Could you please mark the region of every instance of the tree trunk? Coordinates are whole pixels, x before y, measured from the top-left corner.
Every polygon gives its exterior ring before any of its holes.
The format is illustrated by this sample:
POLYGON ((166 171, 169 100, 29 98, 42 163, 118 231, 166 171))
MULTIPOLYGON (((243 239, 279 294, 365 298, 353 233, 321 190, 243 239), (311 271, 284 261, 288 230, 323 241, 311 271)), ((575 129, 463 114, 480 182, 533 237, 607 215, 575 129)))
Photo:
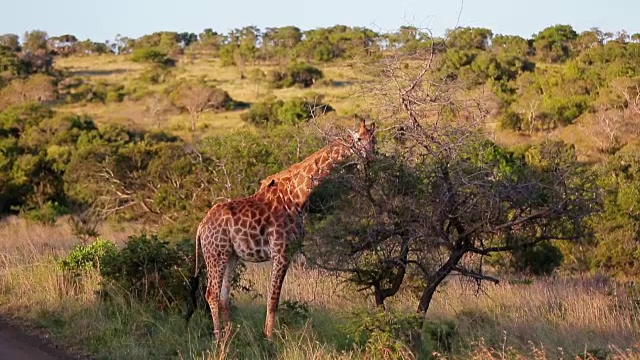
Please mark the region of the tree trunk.
POLYGON ((429 275, 427 282, 427 286, 423 292, 417 310, 418 313, 426 314, 434 294, 437 288, 440 284, 451 272, 455 266, 461 259, 464 253, 462 250, 454 250, 447 261, 433 274, 429 275))
POLYGON ((385 298, 383 294, 383 292, 379 284, 374 284, 374 295, 376 306, 376 307, 380 308, 385 309, 384 302, 385 298))
POLYGON ((194 113, 194 114, 191 115, 191 131, 195 131, 199 115, 194 113))

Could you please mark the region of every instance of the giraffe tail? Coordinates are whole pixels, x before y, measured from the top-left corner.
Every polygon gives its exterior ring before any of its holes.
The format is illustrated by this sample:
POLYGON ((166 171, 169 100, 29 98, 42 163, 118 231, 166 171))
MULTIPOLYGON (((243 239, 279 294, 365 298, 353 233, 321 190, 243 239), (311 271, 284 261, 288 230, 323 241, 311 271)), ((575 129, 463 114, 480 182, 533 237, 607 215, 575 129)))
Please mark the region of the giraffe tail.
POLYGON ((198 264, 200 239, 200 235, 199 230, 196 235, 195 243, 195 272, 193 277, 189 281, 189 302, 187 305, 187 313, 185 316, 185 321, 187 325, 197 306, 197 295, 200 279, 201 270, 198 264))
POLYGON ((195 241, 195 271, 194 278, 199 276, 200 268, 199 270, 198 263, 199 253, 200 237, 200 233, 199 229, 197 230, 195 241))

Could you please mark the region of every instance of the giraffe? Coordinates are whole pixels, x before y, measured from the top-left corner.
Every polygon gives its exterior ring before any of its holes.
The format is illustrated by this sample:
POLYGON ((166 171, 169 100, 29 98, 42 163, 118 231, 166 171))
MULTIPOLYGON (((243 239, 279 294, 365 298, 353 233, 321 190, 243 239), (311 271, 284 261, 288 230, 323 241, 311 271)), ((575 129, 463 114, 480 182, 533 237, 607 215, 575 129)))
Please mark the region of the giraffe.
POLYGON ((205 296, 211 310, 215 337, 219 338, 221 327, 219 319, 222 312, 222 323, 228 324, 230 320, 229 309, 231 281, 238 261, 257 262, 272 261, 271 279, 267 299, 267 310, 263 333, 267 338, 271 339, 282 286, 293 254, 298 249, 303 237, 303 229, 304 207, 313 188, 328 175, 333 167, 355 153, 362 156, 367 156, 375 150, 374 124, 367 128, 365 120, 361 118, 359 131, 349 131, 349 135, 336 138, 324 147, 288 169, 268 177, 262 181, 259 190, 253 195, 216 204, 207 213, 201 221, 196 232, 196 272, 192 282, 192 306, 187 315, 187 322, 195 308, 195 299, 200 269, 198 265, 198 245, 202 248, 203 257, 207 270, 207 288, 205 296))

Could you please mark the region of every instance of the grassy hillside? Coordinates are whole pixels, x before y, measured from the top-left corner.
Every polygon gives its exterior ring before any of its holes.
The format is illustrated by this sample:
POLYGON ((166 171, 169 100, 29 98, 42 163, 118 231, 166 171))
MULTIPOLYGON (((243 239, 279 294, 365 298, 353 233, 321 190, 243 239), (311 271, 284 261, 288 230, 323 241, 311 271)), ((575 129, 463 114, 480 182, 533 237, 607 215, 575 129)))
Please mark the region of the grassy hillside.
MULTIPOLYGON (((266 81, 256 82, 248 78, 242 78, 242 73, 248 74, 254 69, 260 69, 265 72, 280 68, 275 65, 263 65, 247 66, 242 70, 234 66, 221 66, 218 59, 193 55, 194 56, 181 58, 174 70, 176 81, 186 81, 204 78, 207 83, 227 91, 234 100, 251 104, 271 96, 285 100, 306 95, 321 94, 324 101, 336 109, 337 116, 345 117, 364 108, 363 100, 356 94, 357 88, 351 84, 355 81, 362 81, 362 76, 354 71, 354 65, 347 62, 341 62, 320 66, 326 80, 310 89, 296 87, 279 89, 271 89, 266 81)), ((90 84, 101 82, 112 84, 121 84, 128 88, 136 88, 147 93, 159 93, 166 89, 167 84, 152 85, 139 83, 139 79, 146 66, 131 61, 128 55, 100 55, 98 56, 72 56, 56 59, 55 67, 90 84)), ((62 104, 55 107, 58 111, 79 114, 87 114, 99 124, 119 124, 141 129, 149 129, 154 128, 150 117, 145 110, 146 102, 133 99, 126 99, 118 103, 62 104)), ((248 126, 239 116, 248 110, 243 109, 216 113, 206 111, 199 122, 198 138, 218 134, 248 126)), ((183 137, 189 138, 192 134, 187 131, 188 125, 187 115, 178 113, 170 116, 160 125, 158 129, 169 131, 183 137)))

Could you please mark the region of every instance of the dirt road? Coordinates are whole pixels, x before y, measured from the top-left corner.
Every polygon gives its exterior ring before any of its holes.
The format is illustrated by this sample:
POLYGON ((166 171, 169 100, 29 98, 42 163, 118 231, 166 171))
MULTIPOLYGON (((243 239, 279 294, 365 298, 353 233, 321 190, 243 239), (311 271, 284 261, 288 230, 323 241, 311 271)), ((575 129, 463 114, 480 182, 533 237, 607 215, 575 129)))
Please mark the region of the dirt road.
POLYGON ((29 333, 22 327, 8 321, 4 319, 0 318, 0 360, 66 360, 79 359, 79 357, 74 357, 68 354, 64 351, 56 348, 43 337, 33 333, 29 333))

